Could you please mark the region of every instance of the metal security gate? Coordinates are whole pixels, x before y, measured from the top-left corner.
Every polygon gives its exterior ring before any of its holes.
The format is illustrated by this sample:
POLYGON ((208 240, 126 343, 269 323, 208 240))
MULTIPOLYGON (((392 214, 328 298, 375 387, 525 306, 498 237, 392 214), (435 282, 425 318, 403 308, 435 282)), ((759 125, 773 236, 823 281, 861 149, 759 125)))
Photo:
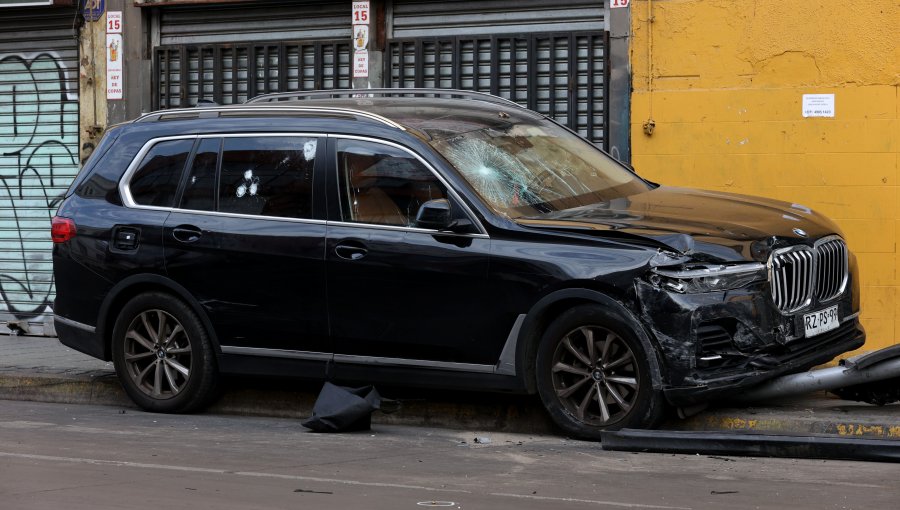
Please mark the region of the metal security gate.
POLYGON ((351 57, 349 14, 351 10, 351 2, 266 1, 250 3, 167 7, 159 12, 157 17, 160 45, 154 49, 155 87, 154 106, 160 108, 193 107, 202 99, 222 104, 236 104, 260 94, 285 91, 343 88, 351 87, 350 65, 351 57))
POLYGON ((608 67, 605 51, 608 32, 570 32, 562 33, 467 37, 399 39, 390 42, 384 70, 387 87, 438 87, 481 91, 507 98, 564 123, 592 141, 605 147, 606 105, 607 98, 604 85, 608 80, 608 67))
POLYGON ((52 308, 54 294, 50 234, 50 221, 60 199, 78 171, 79 116, 78 99, 78 49, 73 30, 74 8, 2 8, 0 12, 0 333, 10 329, 18 332, 53 335, 52 308))
POLYGON ((596 143, 606 146, 607 106, 608 59, 607 2, 592 0, 573 0, 566 2, 547 0, 482 0, 475 2, 460 0, 393 0, 389 5, 389 39, 384 60, 385 87, 451 87, 487 92, 507 98, 561 121, 596 143))
POLYGON ((345 88, 351 87, 350 66, 350 43, 346 41, 318 42, 307 43, 250 44, 246 45, 227 44, 196 46, 161 47, 156 50, 156 63, 158 82, 156 108, 194 107, 201 98, 220 104, 239 104, 257 95, 274 92, 345 88))

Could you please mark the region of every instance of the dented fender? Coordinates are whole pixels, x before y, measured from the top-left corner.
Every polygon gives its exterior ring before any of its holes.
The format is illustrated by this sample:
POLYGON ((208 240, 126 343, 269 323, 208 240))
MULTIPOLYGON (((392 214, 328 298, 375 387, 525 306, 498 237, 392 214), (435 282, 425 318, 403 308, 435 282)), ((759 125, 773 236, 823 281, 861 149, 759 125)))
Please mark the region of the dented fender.
MULTIPOLYGON (((630 325, 641 342, 642 346, 647 354, 652 386, 655 390, 660 390, 664 387, 663 364, 650 336, 642 325, 638 316, 619 301, 601 292, 589 289, 579 288, 572 288, 555 291, 545 296, 533 305, 528 312, 519 335, 517 354, 517 363, 519 367, 524 367, 533 362, 541 331, 541 322, 547 311, 553 304, 566 300, 575 299, 591 301, 614 312, 630 325)), ((533 390, 533 384, 529 382, 529 391, 533 390)))

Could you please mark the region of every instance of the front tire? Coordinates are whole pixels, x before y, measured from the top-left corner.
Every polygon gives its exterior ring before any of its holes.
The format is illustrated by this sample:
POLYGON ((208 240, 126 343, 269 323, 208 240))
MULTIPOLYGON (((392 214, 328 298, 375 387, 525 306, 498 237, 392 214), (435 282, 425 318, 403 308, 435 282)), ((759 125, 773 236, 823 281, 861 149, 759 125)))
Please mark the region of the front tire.
POLYGON ((127 394, 140 407, 151 412, 174 413, 187 413, 203 408, 211 402, 216 395, 218 375, 214 351, 205 329, 194 311, 182 301, 168 294, 156 291, 137 295, 123 307, 114 326, 112 340, 112 353, 116 372, 127 394))
POLYGON ((629 322, 610 310, 592 305, 583 305, 572 308, 560 315, 545 331, 537 352, 535 377, 540 398, 554 422, 566 432, 580 438, 599 439, 601 430, 617 430, 623 428, 653 428, 664 418, 665 405, 661 392, 652 387, 648 357, 642 344, 629 322))

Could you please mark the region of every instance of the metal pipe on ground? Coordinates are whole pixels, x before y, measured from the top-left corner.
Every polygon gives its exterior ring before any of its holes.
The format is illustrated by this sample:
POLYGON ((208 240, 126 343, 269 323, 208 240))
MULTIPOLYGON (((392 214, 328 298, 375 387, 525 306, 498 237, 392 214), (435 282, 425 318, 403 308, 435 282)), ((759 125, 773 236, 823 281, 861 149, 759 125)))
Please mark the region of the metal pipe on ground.
POLYGON ((764 400, 804 394, 816 391, 828 391, 856 385, 900 377, 900 344, 881 350, 845 360, 838 366, 783 376, 750 389, 733 397, 732 400, 746 402, 764 400))

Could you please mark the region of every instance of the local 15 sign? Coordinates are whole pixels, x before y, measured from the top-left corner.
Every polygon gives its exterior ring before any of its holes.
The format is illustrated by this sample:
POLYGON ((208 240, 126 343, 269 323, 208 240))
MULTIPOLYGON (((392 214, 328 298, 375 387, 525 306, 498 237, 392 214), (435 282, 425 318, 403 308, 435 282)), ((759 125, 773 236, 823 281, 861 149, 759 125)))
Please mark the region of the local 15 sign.
POLYGON ((621 8, 628 7, 629 3, 629 0, 610 0, 610 8, 621 8))
POLYGON ((370 1, 357 1, 352 3, 352 24, 356 25, 363 24, 369 24, 369 17, 370 1))

